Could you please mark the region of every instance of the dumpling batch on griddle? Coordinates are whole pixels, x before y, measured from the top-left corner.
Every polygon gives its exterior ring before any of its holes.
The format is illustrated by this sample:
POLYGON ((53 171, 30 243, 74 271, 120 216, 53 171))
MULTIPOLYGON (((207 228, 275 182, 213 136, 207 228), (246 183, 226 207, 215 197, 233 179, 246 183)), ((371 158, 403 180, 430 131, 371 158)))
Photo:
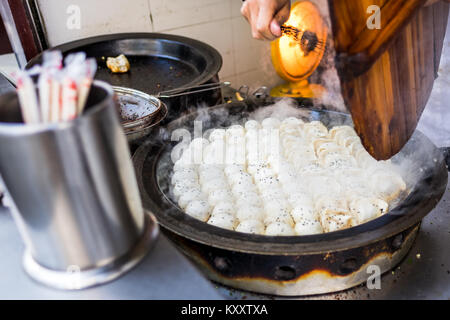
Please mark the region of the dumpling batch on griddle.
POLYGON ((273 236, 309 235, 336 231, 352 227, 374 219, 388 212, 390 204, 401 196, 406 190, 406 184, 391 161, 376 161, 364 148, 354 129, 349 126, 337 126, 329 129, 319 121, 305 122, 292 116, 283 120, 272 117, 259 121, 249 119, 245 124, 209 130, 207 139, 197 138, 192 141, 175 164, 171 179, 171 193, 181 209, 189 216, 220 228, 246 233, 273 236))

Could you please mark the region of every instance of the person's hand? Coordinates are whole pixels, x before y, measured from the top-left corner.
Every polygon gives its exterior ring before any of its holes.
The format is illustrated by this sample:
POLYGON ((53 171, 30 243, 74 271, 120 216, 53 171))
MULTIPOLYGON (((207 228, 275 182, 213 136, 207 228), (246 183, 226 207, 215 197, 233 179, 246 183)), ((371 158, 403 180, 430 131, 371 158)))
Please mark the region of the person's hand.
POLYGON ((288 20, 290 11, 290 0, 245 0, 241 8, 241 13, 251 25, 252 33, 253 38, 263 40, 273 40, 282 35, 280 27, 283 24, 288 20))

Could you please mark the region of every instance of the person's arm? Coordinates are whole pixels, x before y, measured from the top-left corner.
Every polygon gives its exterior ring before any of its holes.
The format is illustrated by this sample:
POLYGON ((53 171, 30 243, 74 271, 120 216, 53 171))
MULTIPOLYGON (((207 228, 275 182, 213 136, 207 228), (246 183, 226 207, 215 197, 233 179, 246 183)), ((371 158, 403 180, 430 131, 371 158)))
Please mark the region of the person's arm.
POLYGON ((251 27, 252 35, 255 39, 266 40, 273 40, 282 35, 281 32, 280 26, 286 22, 289 17, 290 9, 290 0, 245 0, 241 8, 241 13, 248 21, 251 27))

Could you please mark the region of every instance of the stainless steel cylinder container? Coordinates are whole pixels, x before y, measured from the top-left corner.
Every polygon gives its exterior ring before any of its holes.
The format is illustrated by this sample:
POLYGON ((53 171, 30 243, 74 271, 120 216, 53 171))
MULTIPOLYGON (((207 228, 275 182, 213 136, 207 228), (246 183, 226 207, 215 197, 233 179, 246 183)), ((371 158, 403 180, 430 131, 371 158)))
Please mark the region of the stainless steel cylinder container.
POLYGON ((32 125, 23 125, 17 96, 14 92, 0 97, 0 172, 8 192, 14 203, 13 215, 26 246, 24 261, 25 270, 36 280, 58 288, 77 289, 95 285, 115 278, 132 267, 144 256, 157 234, 157 225, 151 214, 144 213, 141 202, 127 142, 121 126, 114 101, 112 88, 105 83, 96 81, 93 85, 84 114, 73 121, 61 123, 32 125))

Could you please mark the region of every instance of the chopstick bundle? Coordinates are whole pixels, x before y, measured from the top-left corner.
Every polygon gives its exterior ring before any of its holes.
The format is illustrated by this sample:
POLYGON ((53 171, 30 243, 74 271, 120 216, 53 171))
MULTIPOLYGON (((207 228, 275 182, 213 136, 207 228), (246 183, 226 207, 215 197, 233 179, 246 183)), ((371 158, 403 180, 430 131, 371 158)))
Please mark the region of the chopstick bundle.
POLYGON ((65 67, 63 67, 63 58, 61 52, 57 51, 44 52, 42 66, 38 66, 28 71, 21 71, 15 75, 17 83, 17 90, 23 116, 25 123, 51 123, 65 121, 70 121, 81 115, 85 107, 90 90, 97 67, 95 59, 91 58, 87 59, 85 53, 78 53, 70 54, 64 61, 65 67), (37 78, 37 83, 32 80, 35 75, 37 78))

